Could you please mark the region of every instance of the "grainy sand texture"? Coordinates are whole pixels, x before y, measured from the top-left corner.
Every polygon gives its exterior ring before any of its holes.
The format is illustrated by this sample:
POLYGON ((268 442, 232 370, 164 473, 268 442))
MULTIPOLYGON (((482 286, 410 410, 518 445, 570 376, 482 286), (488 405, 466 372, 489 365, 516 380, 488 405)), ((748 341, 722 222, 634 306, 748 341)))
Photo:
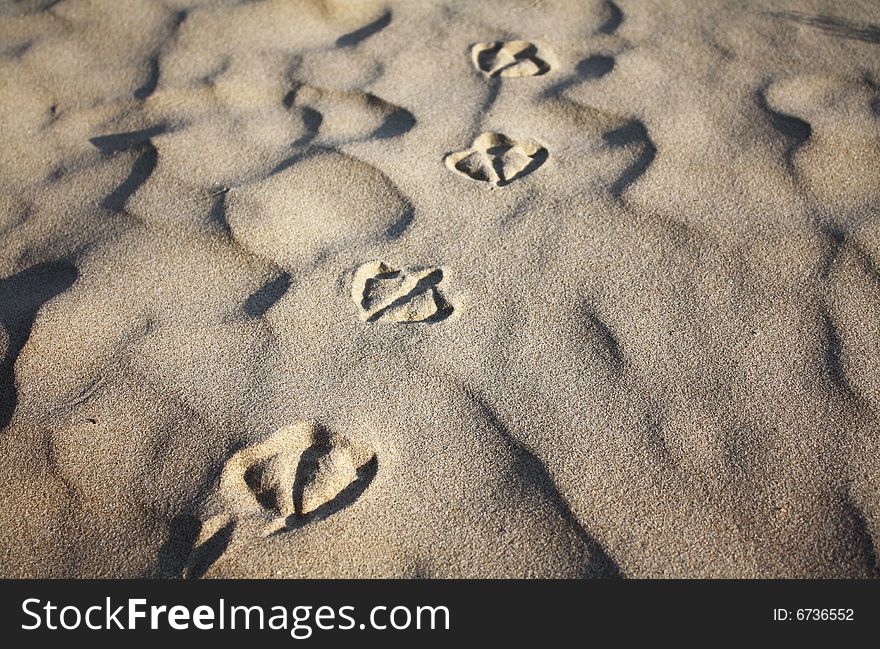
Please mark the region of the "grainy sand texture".
POLYGON ((880 518, 880 8, 878 2, 670 0, 355 1, 6 0, 0 11, 0 577, 877 577, 880 518))

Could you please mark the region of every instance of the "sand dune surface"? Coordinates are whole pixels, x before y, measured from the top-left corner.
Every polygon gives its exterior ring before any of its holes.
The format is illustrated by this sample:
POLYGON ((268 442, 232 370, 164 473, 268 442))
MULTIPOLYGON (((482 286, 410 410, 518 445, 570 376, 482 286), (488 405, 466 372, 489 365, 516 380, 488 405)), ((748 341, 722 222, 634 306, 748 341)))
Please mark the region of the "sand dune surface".
POLYGON ((877 577, 880 516, 880 6, 873 2, 557 0, 362 2, 334 0, 28 0, 0 3, 0 576, 16 577, 877 577))

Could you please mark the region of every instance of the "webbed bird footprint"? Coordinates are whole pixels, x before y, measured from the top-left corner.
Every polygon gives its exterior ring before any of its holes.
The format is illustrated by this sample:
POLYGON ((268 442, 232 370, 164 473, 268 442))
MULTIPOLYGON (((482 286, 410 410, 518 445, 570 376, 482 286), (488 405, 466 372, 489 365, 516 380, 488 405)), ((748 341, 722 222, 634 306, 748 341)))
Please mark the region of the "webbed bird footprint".
POLYGON ((185 576, 200 577, 225 553, 235 537, 262 537, 297 529, 328 517, 353 504, 366 490, 378 472, 378 457, 372 450, 354 443, 344 436, 330 432, 314 422, 302 421, 281 428, 265 441, 242 448, 229 458, 222 470, 218 492, 208 510, 219 511, 204 520, 184 571, 185 576))
POLYGON ((530 42, 517 40, 504 42, 502 41, 478 43, 473 46, 471 52, 474 65, 488 77, 519 77, 543 75, 551 70, 554 65, 554 58, 549 49, 530 42))
POLYGON ((270 527, 277 529, 299 526, 319 513, 330 514, 353 502, 368 485, 375 474, 377 463, 376 455, 368 449, 359 447, 343 436, 331 433, 313 422, 300 422, 281 428, 266 441, 241 449, 228 460, 221 474, 220 493, 238 515, 258 515, 270 521, 270 527))
POLYGON ((364 264, 356 270, 352 284, 352 298, 359 309, 361 319, 366 322, 400 323, 435 322, 444 319, 453 311, 452 307, 444 298, 437 285, 443 280, 443 269, 433 267, 414 269, 396 269, 382 261, 375 261, 364 264))
POLYGON ((547 149, 533 140, 522 138, 515 138, 494 132, 486 132, 476 138, 470 148, 449 155, 444 159, 448 169, 477 181, 487 182, 494 186, 501 187, 534 171, 544 163, 549 155, 547 149))

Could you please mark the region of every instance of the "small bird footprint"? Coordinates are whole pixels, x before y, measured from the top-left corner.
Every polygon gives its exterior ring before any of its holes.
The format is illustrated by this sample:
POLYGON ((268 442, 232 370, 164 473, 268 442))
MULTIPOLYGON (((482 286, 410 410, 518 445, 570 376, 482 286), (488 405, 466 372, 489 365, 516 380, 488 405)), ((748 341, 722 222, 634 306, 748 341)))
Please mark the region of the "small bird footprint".
POLYGON ((488 77, 519 77, 543 75, 550 71, 553 67, 550 61, 555 59, 549 49, 527 41, 518 40, 505 42, 499 41, 493 42, 477 43, 472 47, 471 54, 474 65, 488 77))

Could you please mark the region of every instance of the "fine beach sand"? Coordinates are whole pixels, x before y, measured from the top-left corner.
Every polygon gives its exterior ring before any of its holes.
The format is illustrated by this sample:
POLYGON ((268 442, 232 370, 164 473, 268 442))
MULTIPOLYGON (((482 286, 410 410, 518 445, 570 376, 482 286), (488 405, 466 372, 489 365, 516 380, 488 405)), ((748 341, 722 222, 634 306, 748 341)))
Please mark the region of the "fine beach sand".
POLYGON ((0 4, 0 577, 877 577, 880 518, 880 8, 876 2, 693 2, 684 0, 324 1, 42 0, 0 4))

